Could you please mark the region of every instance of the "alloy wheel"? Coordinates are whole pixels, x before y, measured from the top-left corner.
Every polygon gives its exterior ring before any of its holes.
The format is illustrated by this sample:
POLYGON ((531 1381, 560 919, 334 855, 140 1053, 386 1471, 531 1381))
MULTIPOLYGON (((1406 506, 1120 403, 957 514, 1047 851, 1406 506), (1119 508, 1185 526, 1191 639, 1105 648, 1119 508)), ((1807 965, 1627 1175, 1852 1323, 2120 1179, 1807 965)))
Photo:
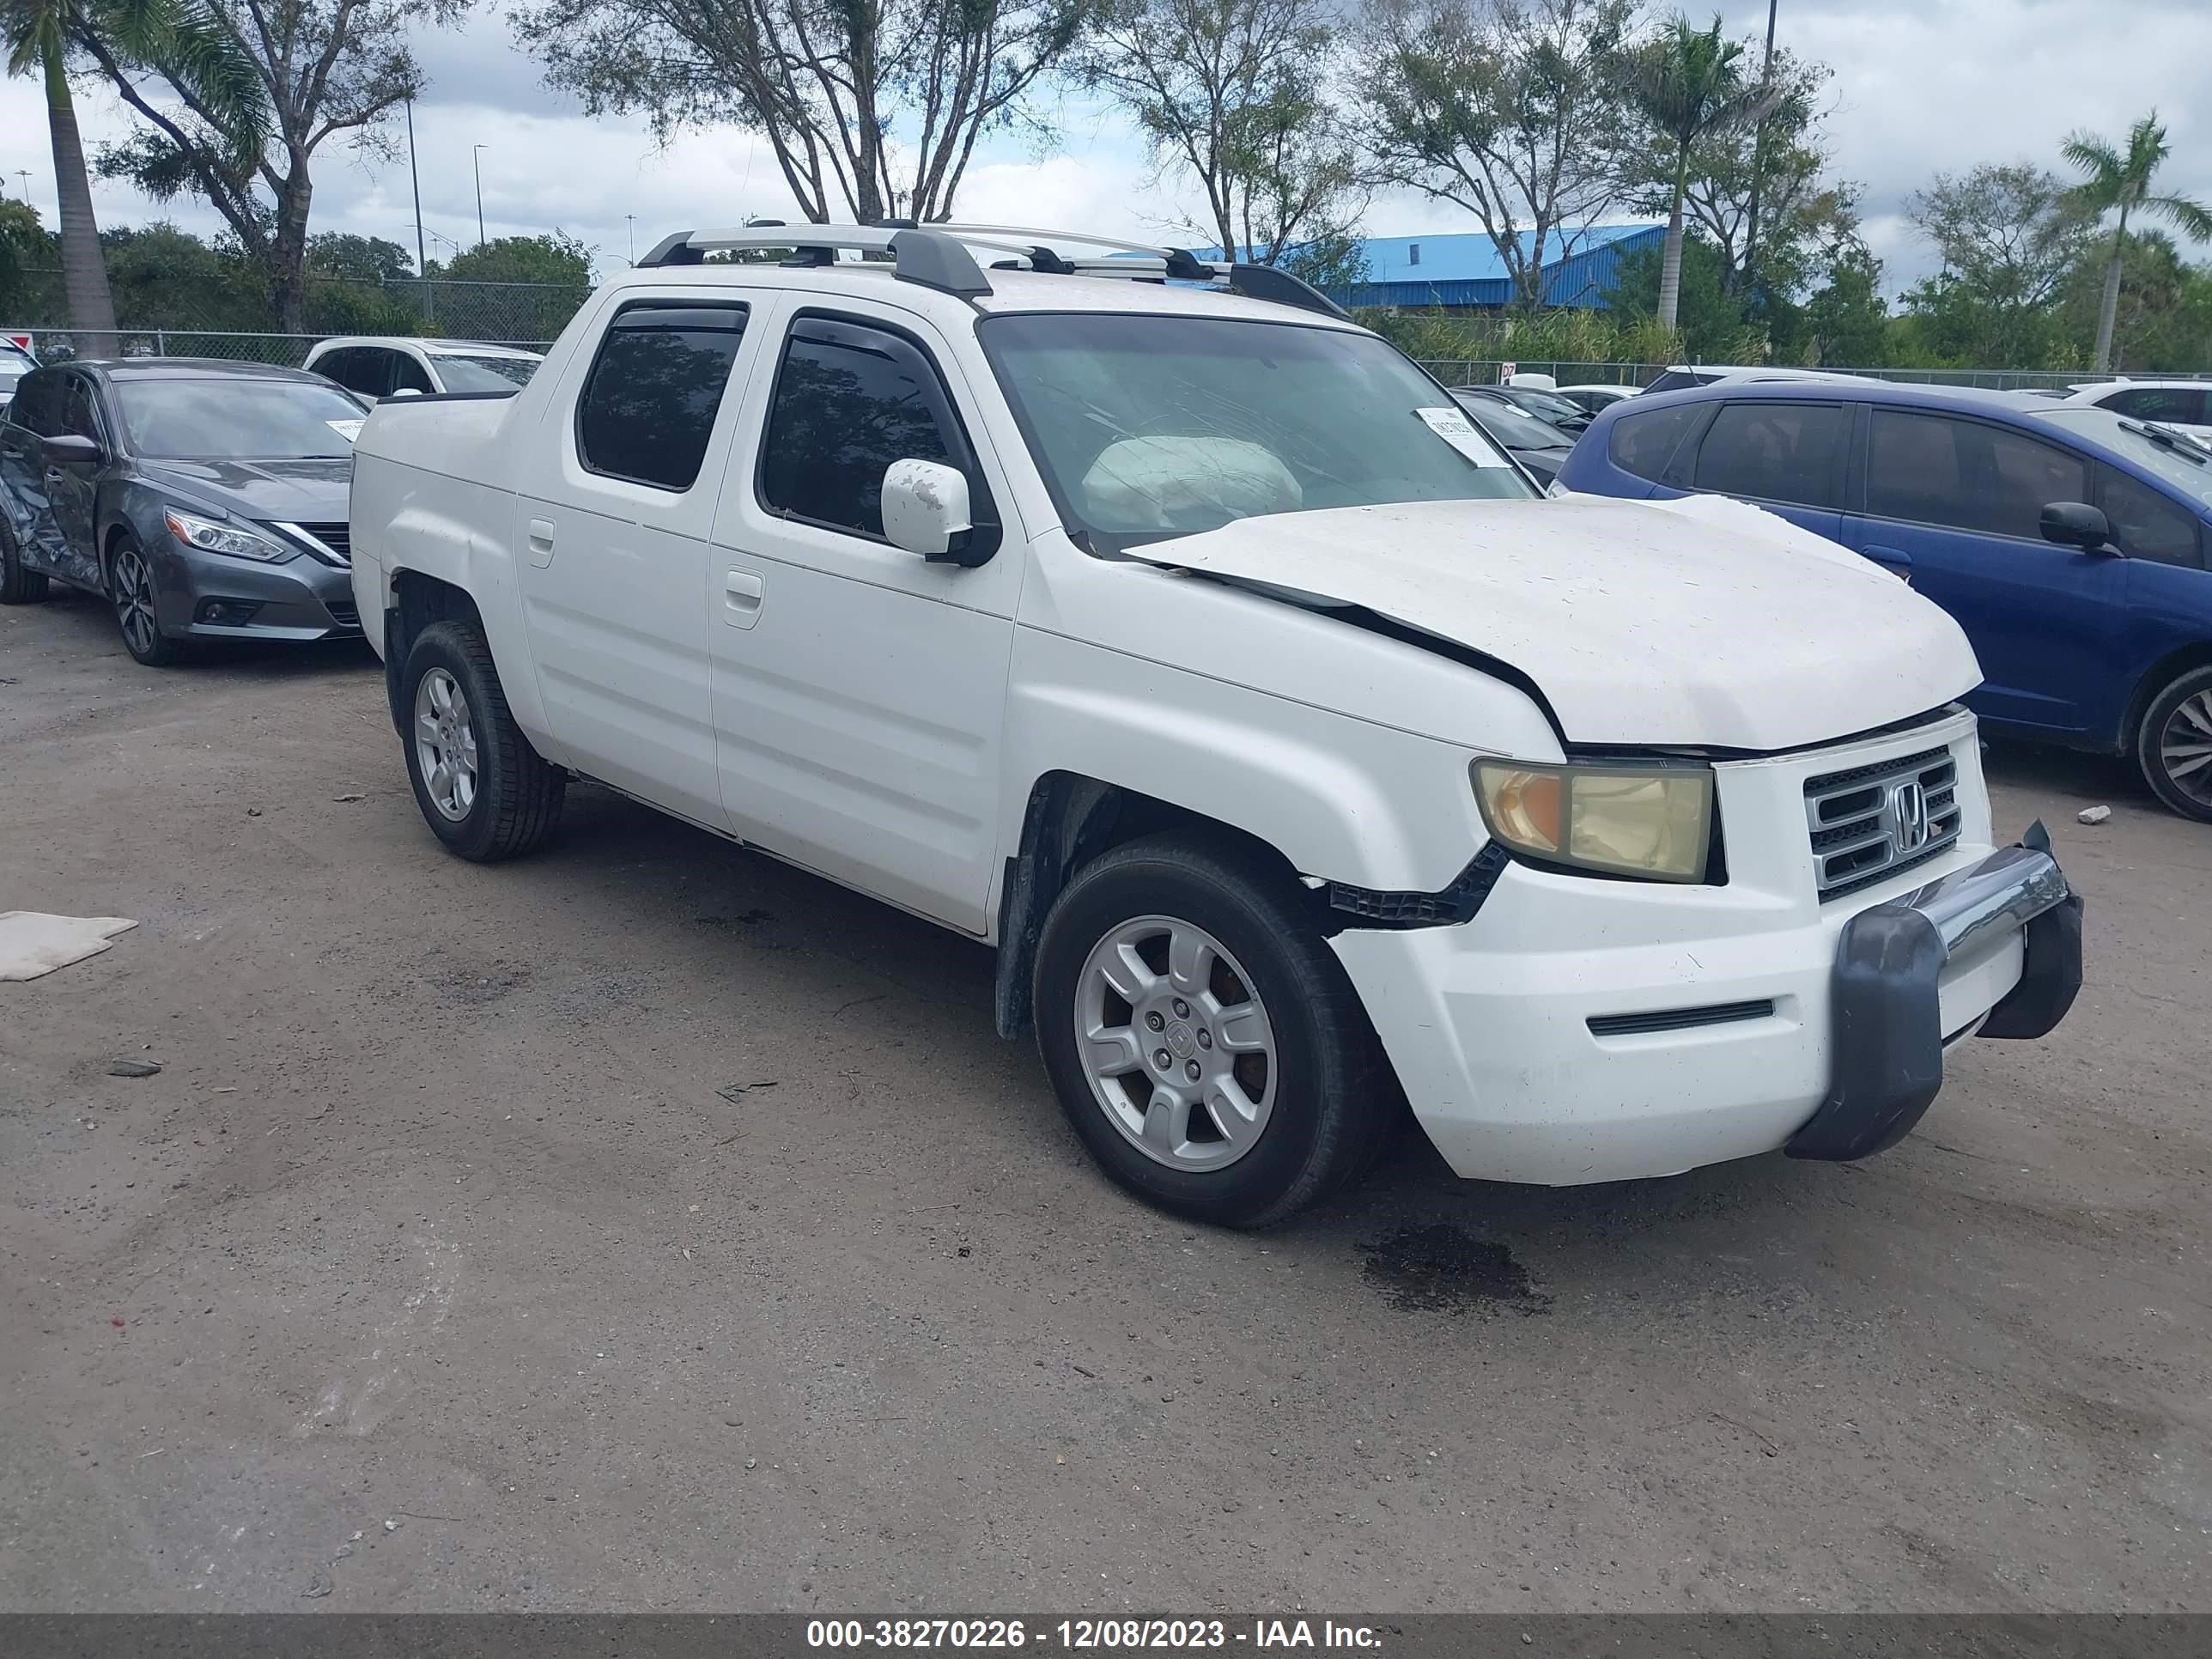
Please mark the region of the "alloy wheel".
POLYGON ((1279 1073, 1276 1040, 1268 1016, 1243 967, 1212 934, 1186 921, 1153 915, 1124 922, 1097 942, 1078 977, 1073 1021, 1093 1099, 1123 1136, 1154 1161, 1178 1170, 1205 1172, 1232 1164, 1256 1146, 1274 1105, 1279 1073))
POLYGON ((419 681, 414 702, 415 746, 420 773, 432 804, 443 817, 456 823, 466 818, 476 799, 478 777, 478 751, 469 703, 456 678, 443 667, 433 667, 419 681))
POLYGON ((2212 805, 2212 689, 2184 699, 2173 708, 2159 738, 2160 762, 2166 777, 2179 792, 2197 801, 2212 805))
POLYGON ((150 570, 141 551, 126 545, 118 551, 113 561, 114 605, 121 630, 132 650, 141 657, 151 654, 156 648, 160 635, 155 610, 155 595, 150 570))

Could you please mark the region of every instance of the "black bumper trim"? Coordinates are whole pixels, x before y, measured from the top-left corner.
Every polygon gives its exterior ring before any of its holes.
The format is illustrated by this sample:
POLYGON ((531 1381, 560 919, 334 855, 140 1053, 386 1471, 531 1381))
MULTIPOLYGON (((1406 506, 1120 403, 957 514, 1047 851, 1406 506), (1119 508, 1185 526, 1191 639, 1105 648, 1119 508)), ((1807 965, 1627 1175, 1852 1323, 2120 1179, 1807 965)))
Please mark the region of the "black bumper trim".
POLYGON ((2061 1021, 2078 993, 2081 975, 2081 899, 2066 889, 2039 823, 2015 848, 2002 849, 1977 867, 1851 916, 1841 929, 1832 979, 1831 1018, 1834 1060, 1828 1097, 1784 1146, 1792 1158, 1849 1161, 1886 1151, 1911 1132, 1941 1089, 1945 1039, 1941 1028, 1939 981, 1952 947, 2002 920, 2010 905, 2043 905, 2023 922, 2025 960, 2021 979, 1984 1017, 1981 1035, 2022 1038, 2044 1036, 2061 1021))

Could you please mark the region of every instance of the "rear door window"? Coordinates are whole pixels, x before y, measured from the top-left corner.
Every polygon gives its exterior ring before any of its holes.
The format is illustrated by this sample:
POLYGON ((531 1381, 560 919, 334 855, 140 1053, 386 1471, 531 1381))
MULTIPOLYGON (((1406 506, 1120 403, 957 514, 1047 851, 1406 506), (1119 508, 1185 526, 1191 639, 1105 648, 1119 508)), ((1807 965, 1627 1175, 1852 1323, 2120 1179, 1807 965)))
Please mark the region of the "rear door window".
POLYGON ((743 305, 680 301, 646 301, 625 305, 611 323, 584 383, 576 415, 576 446, 580 464, 592 472, 681 494, 696 483, 742 336, 747 310, 743 305))
POLYGON ((2183 388, 2138 387, 2115 393, 2102 399, 2100 405, 2131 418, 2156 422, 2193 425, 2206 424, 2206 393, 2201 390, 2183 388))
POLYGON ((1623 414, 1616 418, 1610 430, 1608 453, 1614 465, 1634 476, 1655 482, 1660 481, 1680 447, 1708 412, 1709 405, 1698 402, 1623 414))
POLYGON ((1702 441, 1692 480, 1695 489, 1807 507, 1826 507, 1840 503, 1839 475, 1850 432, 1849 414, 1840 405, 1794 402, 1728 404, 1718 412, 1702 441))
POLYGON ((2051 502, 2087 501, 2087 468, 2080 456, 2010 430, 1973 421, 1879 408, 1872 412, 1867 465, 1866 511, 1874 516, 1931 524, 2039 542, 2042 508, 2051 502))
POLYGON ((881 489, 886 468, 902 459, 956 464, 961 448, 947 394, 934 367, 915 344, 886 331, 829 319, 803 317, 793 324, 775 385, 758 473, 763 504, 790 517, 873 538, 882 537, 881 489))

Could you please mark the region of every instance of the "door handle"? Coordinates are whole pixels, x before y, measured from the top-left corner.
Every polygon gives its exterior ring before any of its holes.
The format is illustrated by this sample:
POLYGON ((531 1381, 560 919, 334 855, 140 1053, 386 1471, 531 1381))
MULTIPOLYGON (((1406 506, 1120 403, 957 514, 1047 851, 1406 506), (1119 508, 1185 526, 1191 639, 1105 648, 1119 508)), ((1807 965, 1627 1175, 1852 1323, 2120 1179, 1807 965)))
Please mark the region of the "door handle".
POLYGON ((1897 574, 1908 585, 1911 585, 1913 561, 1910 554, 1899 548, 1887 544, 1868 544, 1859 550, 1863 556, 1882 565, 1897 574))
POLYGON ((552 520, 546 519, 531 519, 527 526, 527 539, 530 563, 534 567, 544 568, 549 565, 553 556, 555 527, 552 520))
POLYGON ((724 619, 726 624, 743 629, 750 629, 758 622, 761 614, 764 591, 763 578, 753 572, 732 569, 726 572, 725 587, 726 602, 724 619))

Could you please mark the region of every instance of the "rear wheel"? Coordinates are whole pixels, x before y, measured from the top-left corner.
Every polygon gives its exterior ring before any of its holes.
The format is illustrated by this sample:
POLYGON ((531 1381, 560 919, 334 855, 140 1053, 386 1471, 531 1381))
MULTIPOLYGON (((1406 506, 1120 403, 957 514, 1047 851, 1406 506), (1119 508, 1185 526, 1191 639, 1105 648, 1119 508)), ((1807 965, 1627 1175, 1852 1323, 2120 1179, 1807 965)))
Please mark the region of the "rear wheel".
POLYGON ((425 629, 410 647, 402 675, 404 750, 414 793, 425 821, 449 850, 475 861, 495 861, 533 850, 557 828, 565 795, 565 775, 540 758, 513 720, 487 643, 474 625, 446 620, 425 629))
POLYGON ((48 597, 48 577, 25 568, 14 532, 3 520, 0 520, 0 604, 20 605, 39 602, 48 597))
POLYGON ((184 656, 183 646, 161 633, 151 563, 136 539, 125 532, 118 538, 109 560, 109 594, 125 647, 138 663, 151 666, 172 665, 184 656))
POLYGON ((2203 822, 2212 822, 2212 665, 2180 674, 2151 700, 2137 732, 2136 759, 2148 783, 2162 801, 2179 815, 2203 822))
POLYGON ((1164 1208, 1216 1224, 1249 1228, 1279 1222, 1359 1174, 1396 1120, 1394 1086, 1356 993, 1306 910, 1297 888, 1224 837, 1170 835, 1124 844, 1085 867, 1055 904, 1040 940, 1035 979, 1036 1018, 1044 1062, 1065 1113, 1091 1153, 1118 1183, 1164 1208))

